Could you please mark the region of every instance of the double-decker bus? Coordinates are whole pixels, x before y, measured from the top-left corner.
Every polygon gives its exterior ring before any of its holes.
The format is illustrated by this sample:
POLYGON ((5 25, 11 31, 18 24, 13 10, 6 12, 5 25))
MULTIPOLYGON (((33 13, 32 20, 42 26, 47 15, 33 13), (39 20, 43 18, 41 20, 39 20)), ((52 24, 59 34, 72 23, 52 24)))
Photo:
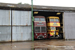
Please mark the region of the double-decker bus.
POLYGON ((47 38, 47 34, 46 27, 46 21, 44 16, 34 16, 34 39, 42 39, 47 38))
POLYGON ((59 32, 60 24, 59 17, 55 16, 50 16, 48 17, 47 18, 47 30, 48 38, 57 38, 55 37, 59 38, 59 32))

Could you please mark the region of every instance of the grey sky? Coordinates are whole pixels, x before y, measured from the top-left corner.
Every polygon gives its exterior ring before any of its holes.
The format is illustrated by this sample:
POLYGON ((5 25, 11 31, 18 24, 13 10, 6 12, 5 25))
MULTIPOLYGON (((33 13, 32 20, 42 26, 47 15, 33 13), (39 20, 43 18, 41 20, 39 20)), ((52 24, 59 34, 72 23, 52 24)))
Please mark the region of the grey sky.
MULTIPOLYGON (((75 3, 74 0, 33 0, 34 5, 40 5, 53 6, 58 6, 71 7, 75 7, 75 3)), ((0 2, 9 3, 19 3, 19 2, 31 4, 31 0, 1 0, 0 2)))

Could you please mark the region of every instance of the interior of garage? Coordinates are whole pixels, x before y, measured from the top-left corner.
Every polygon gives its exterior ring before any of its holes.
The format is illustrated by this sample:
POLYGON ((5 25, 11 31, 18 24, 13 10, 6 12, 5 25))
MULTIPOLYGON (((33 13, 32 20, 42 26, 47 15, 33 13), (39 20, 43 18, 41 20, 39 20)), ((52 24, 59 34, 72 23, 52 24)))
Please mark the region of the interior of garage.
MULTIPOLYGON (((63 12, 53 12, 41 11, 34 11, 33 14, 33 16, 45 16, 45 19, 50 16, 55 16, 59 17, 60 25, 59 33, 61 34, 60 37, 61 35, 60 39, 63 39, 63 12), (35 14, 35 12, 36 12, 36 13, 35 14)), ((46 23, 47 23, 47 22, 46 21, 46 23)), ((54 38, 53 37, 53 39, 54 39, 54 38)), ((55 39, 56 39, 56 38, 55 37, 55 39)))

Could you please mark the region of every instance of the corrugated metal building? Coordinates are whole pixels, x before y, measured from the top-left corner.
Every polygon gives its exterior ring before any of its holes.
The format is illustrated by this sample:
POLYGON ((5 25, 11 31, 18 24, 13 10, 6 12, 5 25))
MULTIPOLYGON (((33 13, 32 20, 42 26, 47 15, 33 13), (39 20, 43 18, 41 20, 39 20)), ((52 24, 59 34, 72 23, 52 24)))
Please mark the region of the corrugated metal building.
POLYGON ((12 10, 12 41, 18 41, 31 40, 31 11, 22 11, 12 10))
POLYGON ((11 10, 0 10, 0 41, 11 41, 11 10))
MULTIPOLYGON (((31 16, 31 5, 19 4, 12 4, 4 3, 0 3, 0 42, 3 41, 23 41, 32 40, 32 36, 30 35, 33 33, 30 33, 34 30, 31 30, 31 21, 32 23, 31 16)), ((35 5, 33 6, 34 10, 33 8, 34 11, 49 12, 63 12, 63 31, 64 39, 75 39, 75 33, 74 35, 75 31, 74 32, 75 29, 75 21, 74 23, 75 17, 74 18, 75 14, 75 8, 73 7, 60 7, 46 6, 39 6, 35 5)))

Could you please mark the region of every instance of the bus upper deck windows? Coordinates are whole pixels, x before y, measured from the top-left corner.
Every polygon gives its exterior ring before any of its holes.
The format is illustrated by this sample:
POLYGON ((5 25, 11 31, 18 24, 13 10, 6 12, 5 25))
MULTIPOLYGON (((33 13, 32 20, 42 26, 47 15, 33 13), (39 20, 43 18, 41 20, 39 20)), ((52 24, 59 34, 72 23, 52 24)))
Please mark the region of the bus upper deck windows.
POLYGON ((45 19, 44 18, 40 18, 40 21, 45 21, 45 19))
POLYGON ((35 21, 45 21, 45 18, 35 18, 35 21))
POLYGON ((35 18, 35 21, 39 21, 39 18, 35 18))
POLYGON ((50 21, 54 21, 54 19, 52 18, 50 18, 50 21))
POLYGON ((55 19, 55 21, 59 22, 59 19, 55 19))

